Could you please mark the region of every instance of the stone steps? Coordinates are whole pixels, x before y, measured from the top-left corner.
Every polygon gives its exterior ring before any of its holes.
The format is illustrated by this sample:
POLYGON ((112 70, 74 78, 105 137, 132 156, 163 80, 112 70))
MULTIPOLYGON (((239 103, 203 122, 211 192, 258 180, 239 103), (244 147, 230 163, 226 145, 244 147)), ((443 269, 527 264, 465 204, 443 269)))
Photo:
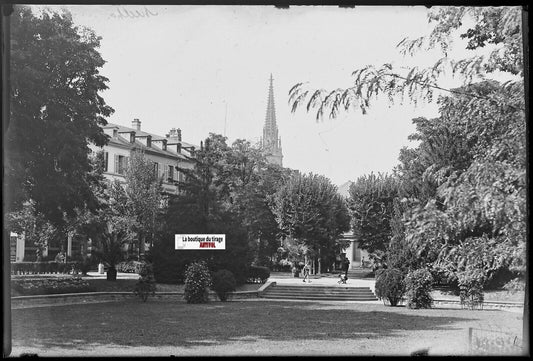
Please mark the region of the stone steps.
POLYGON ((372 270, 367 268, 356 268, 348 270, 348 279, 351 279, 364 278, 371 274, 372 272, 372 270))
POLYGON ((267 289, 262 296, 263 298, 272 299, 286 299, 309 300, 354 301, 377 301, 376 297, 369 287, 345 287, 341 286, 337 287, 325 286, 312 286, 304 285, 300 286, 292 285, 275 285, 267 289))

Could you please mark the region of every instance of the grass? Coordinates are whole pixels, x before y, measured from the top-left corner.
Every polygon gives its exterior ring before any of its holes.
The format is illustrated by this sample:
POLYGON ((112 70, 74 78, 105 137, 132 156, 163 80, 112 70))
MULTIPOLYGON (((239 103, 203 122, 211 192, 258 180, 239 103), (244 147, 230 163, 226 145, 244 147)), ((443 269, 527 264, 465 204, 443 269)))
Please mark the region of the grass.
POLYGON ((213 302, 206 304, 187 304, 183 301, 175 301, 151 299, 145 303, 135 299, 119 302, 20 309, 12 310, 12 331, 14 350, 18 352, 29 349, 68 354, 78 351, 86 355, 96 355, 101 351, 110 355, 109 347, 120 348, 121 355, 137 355, 141 352, 184 354, 189 353, 215 355, 223 353, 237 354, 247 352, 258 355, 301 354, 382 354, 389 355, 408 354, 417 348, 426 347, 438 354, 462 354, 467 353, 468 327, 484 328, 497 327, 522 337, 522 314, 495 310, 473 311, 439 308, 424 310, 411 310, 404 307, 386 307, 378 304, 305 302, 301 301, 249 301, 213 302))

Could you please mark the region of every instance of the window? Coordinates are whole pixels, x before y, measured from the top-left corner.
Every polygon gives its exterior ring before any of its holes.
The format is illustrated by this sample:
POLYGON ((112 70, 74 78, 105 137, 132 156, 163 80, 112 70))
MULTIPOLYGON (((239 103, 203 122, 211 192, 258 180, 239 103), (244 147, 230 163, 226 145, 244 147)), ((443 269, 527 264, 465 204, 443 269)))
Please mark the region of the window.
POLYGON ((128 157, 120 155, 115 155, 115 173, 121 174, 124 175, 126 171, 128 159, 128 157))
POLYGON ((159 163, 155 162, 153 162, 153 165, 154 169, 153 167, 154 174, 156 178, 159 178, 159 163))
POLYGON ((109 153, 108 152, 104 152, 104 171, 107 172, 108 170, 109 157, 109 153))
POLYGON ((168 167, 168 179, 169 181, 173 181, 174 179, 174 166, 170 165, 168 167))

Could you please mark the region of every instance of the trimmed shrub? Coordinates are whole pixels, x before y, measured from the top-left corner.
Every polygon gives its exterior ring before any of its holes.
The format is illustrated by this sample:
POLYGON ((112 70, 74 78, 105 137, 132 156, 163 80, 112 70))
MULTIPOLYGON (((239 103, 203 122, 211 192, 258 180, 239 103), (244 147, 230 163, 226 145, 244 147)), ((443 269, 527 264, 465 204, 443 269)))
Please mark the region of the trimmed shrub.
POLYGON ((224 269, 214 272, 212 283, 213 283, 212 288, 216 293, 219 299, 224 302, 227 301, 229 293, 235 291, 236 287, 236 281, 234 276, 232 272, 224 269))
POLYGON ((270 276, 270 271, 267 267, 259 266, 250 266, 248 272, 247 283, 265 283, 268 279, 270 276))
POLYGON ((184 297, 187 303, 204 303, 208 302, 209 288, 211 285, 211 277, 207 265, 204 261, 190 263, 185 272, 185 280, 184 297))
POLYGON ((145 303, 149 295, 155 296, 156 286, 155 278, 154 277, 153 268, 152 264, 147 263, 143 263, 139 268, 139 274, 140 276, 138 282, 137 282, 134 290, 134 294, 139 296, 145 303))
POLYGON ((30 279, 12 280, 12 286, 15 291, 22 295, 34 295, 57 294, 70 293, 93 292, 97 290, 87 282, 79 278, 69 277, 67 278, 58 278, 36 279, 30 279))
POLYGON ((135 260, 129 260, 131 261, 127 261, 119 262, 115 267, 117 271, 117 272, 128 273, 135 273, 140 274, 141 269, 142 269, 145 264, 144 262, 140 262, 135 260))
POLYGON ((523 278, 517 277, 504 285, 503 288, 504 289, 511 293, 521 292, 525 292, 525 281, 523 278))
POLYGON ((460 291, 460 298, 461 306, 470 309, 483 308, 484 296, 483 286, 485 282, 485 276, 482 270, 472 270, 466 271, 458 276, 459 287, 460 291))
POLYGON ((375 288, 376 296, 380 299, 387 300, 390 304, 390 306, 397 306, 402 299, 405 292, 404 277, 401 271, 397 269, 381 269, 376 272, 377 276, 376 279, 375 288))
POLYGON ((407 307, 412 309, 427 308, 431 308, 433 303, 431 295, 433 280, 431 273, 425 269, 420 269, 409 272, 404 280, 405 286, 407 302, 407 307))

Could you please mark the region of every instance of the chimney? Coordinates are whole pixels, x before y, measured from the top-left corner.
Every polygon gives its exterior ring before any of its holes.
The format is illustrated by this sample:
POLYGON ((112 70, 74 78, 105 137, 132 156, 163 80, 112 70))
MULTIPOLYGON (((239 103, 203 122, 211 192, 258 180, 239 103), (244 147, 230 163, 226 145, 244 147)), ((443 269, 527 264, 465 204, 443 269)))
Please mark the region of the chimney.
POLYGON ((178 141, 182 142, 180 141, 182 141, 181 130, 180 128, 177 129, 177 133, 178 141))
POLYGON ((141 121, 137 118, 135 118, 132 122, 132 126, 135 130, 140 131, 141 131, 141 121))

